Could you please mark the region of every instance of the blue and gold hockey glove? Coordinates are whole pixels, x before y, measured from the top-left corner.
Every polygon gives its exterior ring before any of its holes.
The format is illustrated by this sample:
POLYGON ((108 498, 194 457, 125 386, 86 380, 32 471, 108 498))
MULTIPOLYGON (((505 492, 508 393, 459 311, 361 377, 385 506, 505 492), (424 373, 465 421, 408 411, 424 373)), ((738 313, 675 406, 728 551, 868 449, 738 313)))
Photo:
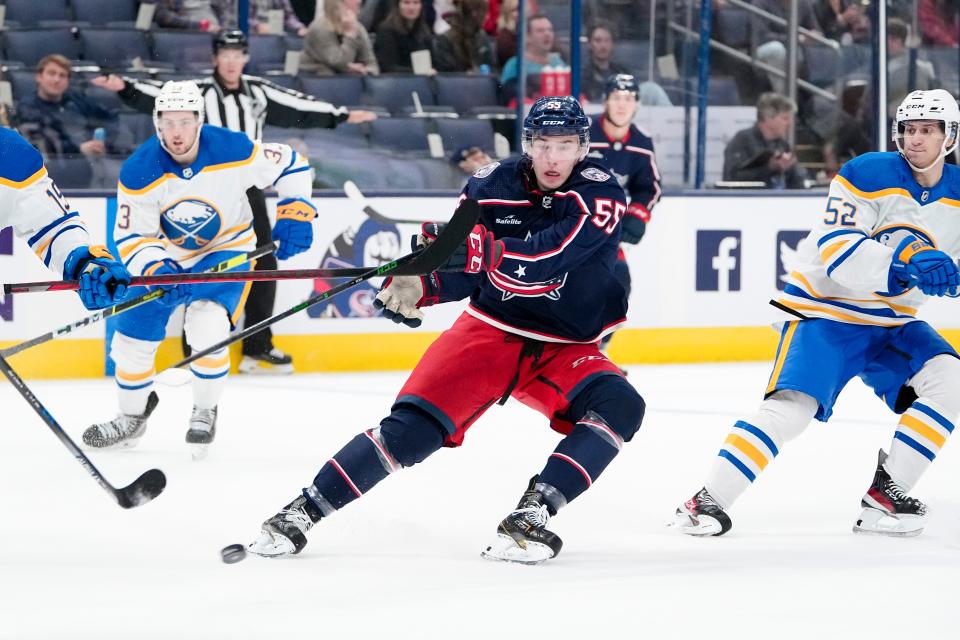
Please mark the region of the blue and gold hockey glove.
POLYGON ((415 328, 419 327, 422 322, 423 314, 419 309, 426 306, 430 306, 437 303, 439 299, 439 279, 435 273, 428 276, 399 276, 387 278, 381 288, 373 303, 375 308, 382 310, 382 315, 396 323, 402 323, 408 327, 415 328))
POLYGON ((925 295, 934 296, 955 295, 957 287, 960 286, 960 272, 954 259, 914 236, 910 235, 900 242, 895 250, 888 277, 888 290, 892 293, 901 293, 912 286, 917 286, 925 295))
POLYGON ((646 226, 650 219, 651 215, 649 211, 639 203, 631 203, 627 208, 626 216, 624 216, 621 231, 621 242, 632 244, 637 244, 641 240, 645 233, 646 226))
POLYGON ((313 204, 302 198, 284 199, 277 203, 277 219, 273 229, 272 239, 280 243, 275 255, 278 260, 285 260, 306 250, 311 246, 313 239, 313 228, 312 221, 317 216, 317 211, 313 204))
POLYGON ((78 247, 69 254, 65 260, 63 274, 66 280, 79 280, 80 287, 78 293, 84 306, 91 311, 112 306, 124 298, 131 276, 123 264, 115 259, 103 246, 95 245, 87 247, 78 247))
MULTIPOLYGON (((153 291, 161 288, 165 293, 155 300, 160 304, 169 307, 174 307, 184 302, 190 293, 190 286, 185 284, 170 284, 166 285, 156 285, 147 287, 148 291, 153 291)), ((182 267, 175 261, 169 258, 165 258, 148 264, 144 270, 143 275, 146 276, 173 275, 183 273, 182 267)))

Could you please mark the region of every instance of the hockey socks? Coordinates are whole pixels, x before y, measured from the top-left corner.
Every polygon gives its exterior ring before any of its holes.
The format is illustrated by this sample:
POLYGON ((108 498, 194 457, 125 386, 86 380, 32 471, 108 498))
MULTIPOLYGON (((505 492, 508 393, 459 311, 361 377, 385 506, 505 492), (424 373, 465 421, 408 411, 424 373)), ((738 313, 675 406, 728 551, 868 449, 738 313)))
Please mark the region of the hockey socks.
POLYGON ((953 417, 952 413, 942 406, 928 398, 918 398, 902 415, 893 438, 889 455, 884 464, 891 477, 906 491, 910 491, 935 458, 954 429, 954 422, 946 416, 953 417))

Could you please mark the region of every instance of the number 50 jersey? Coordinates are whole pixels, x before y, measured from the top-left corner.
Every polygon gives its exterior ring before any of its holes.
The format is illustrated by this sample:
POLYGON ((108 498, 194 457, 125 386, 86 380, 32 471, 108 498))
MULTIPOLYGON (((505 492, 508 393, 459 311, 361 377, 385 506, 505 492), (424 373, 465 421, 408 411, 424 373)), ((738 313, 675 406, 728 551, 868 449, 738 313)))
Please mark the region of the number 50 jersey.
POLYGON ((960 168, 947 164, 938 184, 930 188, 920 187, 904 159, 896 151, 864 154, 846 163, 831 184, 821 223, 798 245, 797 264, 787 266, 791 271, 788 283, 778 302, 806 316, 864 325, 897 326, 914 320, 918 307, 928 298, 915 287, 898 295, 887 294, 888 274, 895 248, 904 237, 911 234, 952 256, 960 255, 960 168))
POLYGON ((196 160, 188 166, 179 165, 161 146, 156 136, 148 140, 122 165, 118 190, 118 205, 114 235, 120 258, 133 274, 142 274, 145 267, 158 260, 171 257, 185 267, 193 266, 207 253, 220 250, 249 251, 255 247, 252 214, 246 192, 251 187, 265 188, 274 185, 280 198, 311 198, 311 181, 309 168, 304 159, 287 145, 250 141, 245 134, 210 125, 203 125, 200 130, 199 152, 196 160))

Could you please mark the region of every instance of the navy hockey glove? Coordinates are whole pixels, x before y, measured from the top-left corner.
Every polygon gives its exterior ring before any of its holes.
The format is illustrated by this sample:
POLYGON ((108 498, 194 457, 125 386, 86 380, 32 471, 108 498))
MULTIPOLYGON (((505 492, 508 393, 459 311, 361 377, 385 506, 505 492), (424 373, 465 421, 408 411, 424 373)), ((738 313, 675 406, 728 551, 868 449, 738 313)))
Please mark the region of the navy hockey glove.
POLYGON ((911 235, 900 242, 895 250, 888 277, 888 289, 890 293, 901 293, 912 286, 917 286, 926 295, 935 296, 954 295, 960 283, 960 272, 955 261, 950 256, 911 235))
POLYGON ((280 243, 275 255, 278 260, 285 260, 306 250, 311 246, 313 239, 313 227, 312 222, 317 214, 316 208, 307 200, 300 198, 283 200, 277 203, 277 220, 272 233, 272 239, 280 243))
MULTIPOLYGON (((148 291, 153 291, 159 289, 165 290, 165 294, 155 300, 160 304, 169 307, 174 307, 184 302, 190 293, 190 286, 183 284, 169 284, 165 285, 156 285, 147 287, 148 291)), ((143 273, 144 276, 153 276, 177 274, 183 273, 183 269, 178 263, 171 259, 165 258, 148 264, 143 273)))
POLYGON ((418 328, 422 322, 423 314, 419 308, 432 305, 438 302, 439 282, 435 273, 428 276, 399 276, 387 278, 384 282, 374 301, 374 307, 381 310, 384 316, 396 323, 402 323, 411 328, 418 328))
POLYGON ((630 244, 637 244, 641 240, 645 233, 646 224, 649 222, 651 215, 647 209, 638 203, 631 203, 627 208, 627 212, 623 219, 621 234, 621 241, 630 244))
POLYGON ((114 305, 125 296, 131 277, 124 265, 118 261, 102 246, 77 247, 68 255, 64 264, 63 277, 68 280, 79 280, 80 287, 78 293, 84 306, 90 310, 102 309, 114 305))

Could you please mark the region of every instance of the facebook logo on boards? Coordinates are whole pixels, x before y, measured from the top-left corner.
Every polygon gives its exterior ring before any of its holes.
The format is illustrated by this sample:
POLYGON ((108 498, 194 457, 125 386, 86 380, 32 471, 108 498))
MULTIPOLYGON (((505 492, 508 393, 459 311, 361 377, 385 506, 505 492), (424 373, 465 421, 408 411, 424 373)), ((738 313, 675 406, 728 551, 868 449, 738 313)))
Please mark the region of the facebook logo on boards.
MULTIPOLYGON (((10 227, 0 229, 0 255, 13 255, 13 229, 10 227)), ((13 296, 6 296, 4 300, 0 303, 0 320, 9 321, 13 321, 13 296)))
POLYGON ((741 287, 741 232, 737 230, 698 230, 696 242, 697 252, 696 275, 696 291, 739 291, 741 287))
POLYGON ((796 262, 796 252, 799 242, 809 234, 809 230, 782 230, 778 232, 776 240, 776 280, 775 285, 778 291, 783 291, 790 273, 793 269, 796 262))

